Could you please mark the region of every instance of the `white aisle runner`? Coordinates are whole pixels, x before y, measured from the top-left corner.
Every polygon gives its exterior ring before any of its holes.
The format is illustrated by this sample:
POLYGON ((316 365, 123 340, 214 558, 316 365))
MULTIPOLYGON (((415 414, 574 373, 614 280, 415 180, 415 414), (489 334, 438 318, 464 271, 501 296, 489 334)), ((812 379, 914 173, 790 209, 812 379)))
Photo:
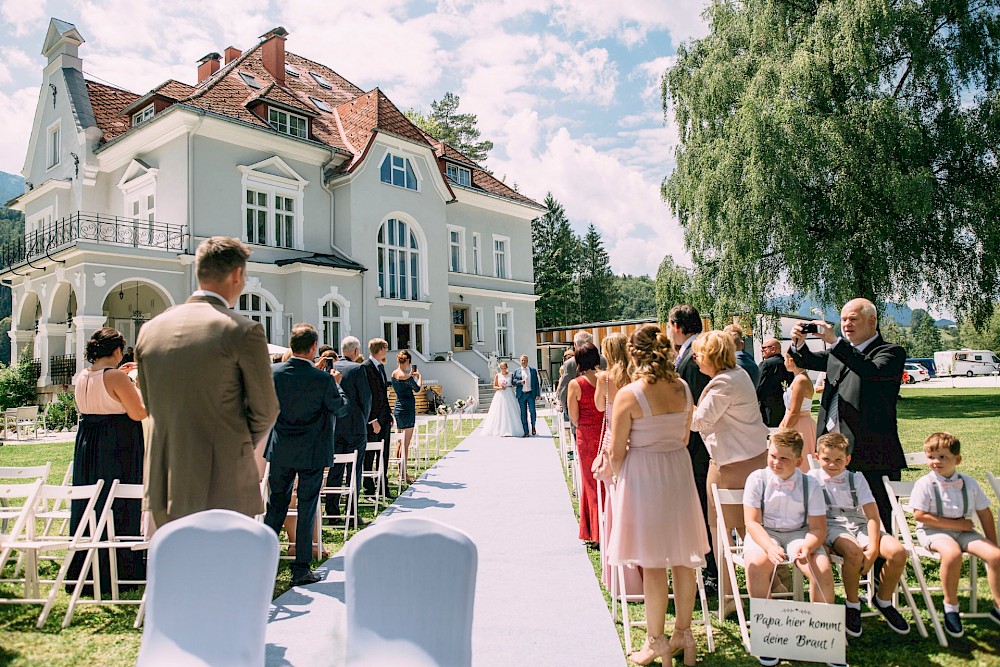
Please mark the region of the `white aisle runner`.
MULTIPOLYGON (((585 549, 577 538, 578 524, 571 506, 558 455, 541 418, 538 438, 467 437, 462 444, 427 472, 378 518, 412 516, 441 520, 469 533, 478 547, 479 560, 473 631, 473 662, 474 666, 544 665, 606 666, 626 664, 622 647, 585 549)), ((316 585, 292 589, 275 600, 267 633, 267 665, 303 667, 342 665, 344 660, 344 585, 343 558, 337 555, 319 569, 326 579, 316 585)))

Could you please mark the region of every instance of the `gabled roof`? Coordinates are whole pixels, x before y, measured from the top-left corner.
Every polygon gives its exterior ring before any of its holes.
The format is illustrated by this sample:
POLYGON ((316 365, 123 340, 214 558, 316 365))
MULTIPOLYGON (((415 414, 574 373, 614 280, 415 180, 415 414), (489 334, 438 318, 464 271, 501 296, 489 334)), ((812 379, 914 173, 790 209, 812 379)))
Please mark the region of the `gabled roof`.
POLYGON ((108 141, 124 133, 130 129, 130 120, 117 115, 122 109, 132 104, 140 97, 136 94, 111 86, 91 81, 86 81, 86 86, 92 109, 97 126, 103 131, 103 140, 108 141))
POLYGON ((104 141, 109 141, 131 129, 129 116, 119 115, 149 98, 158 97, 272 131, 270 125, 249 108, 257 101, 269 101, 310 117, 310 140, 353 155, 354 159, 342 164, 337 170, 352 170, 362 159, 376 132, 384 132, 432 149, 439 158, 439 168, 444 170, 443 159, 457 162, 473 171, 473 184, 469 189, 504 198, 541 209, 540 205, 514 191, 490 175, 473 161, 452 147, 435 140, 413 124, 379 88, 365 92, 324 65, 289 52, 285 54, 286 63, 298 71, 298 77, 287 72, 283 85, 274 79, 263 65, 261 41, 194 87, 176 80, 168 80, 142 97, 126 91, 91 81, 86 82, 97 124, 104 133, 104 141), (261 84, 260 88, 249 86, 239 72, 250 74, 261 84), (320 100, 333 110, 328 112, 315 105, 309 98, 320 100), (328 86, 322 85, 313 74, 319 75, 328 86))

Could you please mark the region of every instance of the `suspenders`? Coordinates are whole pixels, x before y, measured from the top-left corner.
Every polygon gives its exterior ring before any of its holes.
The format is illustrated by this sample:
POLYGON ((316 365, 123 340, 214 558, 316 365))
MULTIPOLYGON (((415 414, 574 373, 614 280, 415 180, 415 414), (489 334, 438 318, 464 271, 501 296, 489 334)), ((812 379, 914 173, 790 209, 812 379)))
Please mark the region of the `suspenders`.
MULTIPOLYGON (((849 486, 854 510, 858 508, 858 498, 855 483, 854 471, 848 471, 849 486)), ((833 502, 831 495, 828 492, 826 485, 821 483, 821 487, 828 507, 831 509, 837 507, 833 502)))
MULTIPOLYGON (((801 529, 808 529, 809 507, 808 475, 802 474, 803 494, 804 517, 801 529)), ((767 479, 764 475, 762 486, 760 508, 762 513, 761 520, 763 526, 764 514, 765 497, 767 485, 767 479)), ((853 479, 852 481, 852 492, 853 490, 853 479)))
MULTIPOLYGON (((941 493, 938 485, 935 480, 932 485, 937 510, 936 515, 945 519, 943 512, 943 506, 941 493)), ((964 480, 964 476, 959 473, 959 478, 963 480, 962 490, 963 512, 960 518, 964 518, 968 513, 968 490, 967 492, 968 483, 964 480)))

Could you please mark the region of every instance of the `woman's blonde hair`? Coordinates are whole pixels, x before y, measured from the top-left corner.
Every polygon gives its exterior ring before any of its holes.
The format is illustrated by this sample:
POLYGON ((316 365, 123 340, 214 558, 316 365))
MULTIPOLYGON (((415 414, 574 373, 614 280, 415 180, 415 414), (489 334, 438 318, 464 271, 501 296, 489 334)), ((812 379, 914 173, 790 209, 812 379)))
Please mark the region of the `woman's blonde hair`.
POLYGON ((624 334, 616 332, 604 337, 601 344, 602 352, 607 362, 608 369, 607 374, 619 389, 629 383, 629 357, 627 348, 628 340, 624 334))
POLYGON ((678 376, 673 361, 673 348, 669 338, 656 324, 646 324, 637 329, 630 337, 627 348, 633 362, 632 375, 634 380, 643 379, 652 384, 659 380, 674 381, 678 376))
POLYGON ((735 349, 735 344, 731 335, 717 330, 713 330, 702 333, 692 343, 693 353, 699 355, 700 359, 718 371, 736 368, 735 349))

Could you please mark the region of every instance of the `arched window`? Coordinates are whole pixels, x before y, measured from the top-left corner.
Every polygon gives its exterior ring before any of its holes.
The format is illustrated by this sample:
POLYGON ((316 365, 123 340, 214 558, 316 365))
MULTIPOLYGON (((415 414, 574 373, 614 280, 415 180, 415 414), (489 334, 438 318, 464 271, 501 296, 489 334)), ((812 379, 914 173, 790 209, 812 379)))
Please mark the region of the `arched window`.
POLYGON ((251 319, 262 324, 268 342, 273 344, 272 332, 273 334, 275 317, 272 307, 264 297, 258 294, 250 293, 245 293, 240 296, 237 311, 242 314, 251 319))
POLYGON ((390 217, 381 227, 378 234, 378 261, 379 287, 383 298, 410 300, 419 300, 419 284, 420 249, 414 232, 406 222, 390 217))
POLYGON ((333 346, 334 348, 338 348, 341 337, 342 321, 340 305, 336 301, 330 300, 323 304, 321 312, 321 343, 333 346))

